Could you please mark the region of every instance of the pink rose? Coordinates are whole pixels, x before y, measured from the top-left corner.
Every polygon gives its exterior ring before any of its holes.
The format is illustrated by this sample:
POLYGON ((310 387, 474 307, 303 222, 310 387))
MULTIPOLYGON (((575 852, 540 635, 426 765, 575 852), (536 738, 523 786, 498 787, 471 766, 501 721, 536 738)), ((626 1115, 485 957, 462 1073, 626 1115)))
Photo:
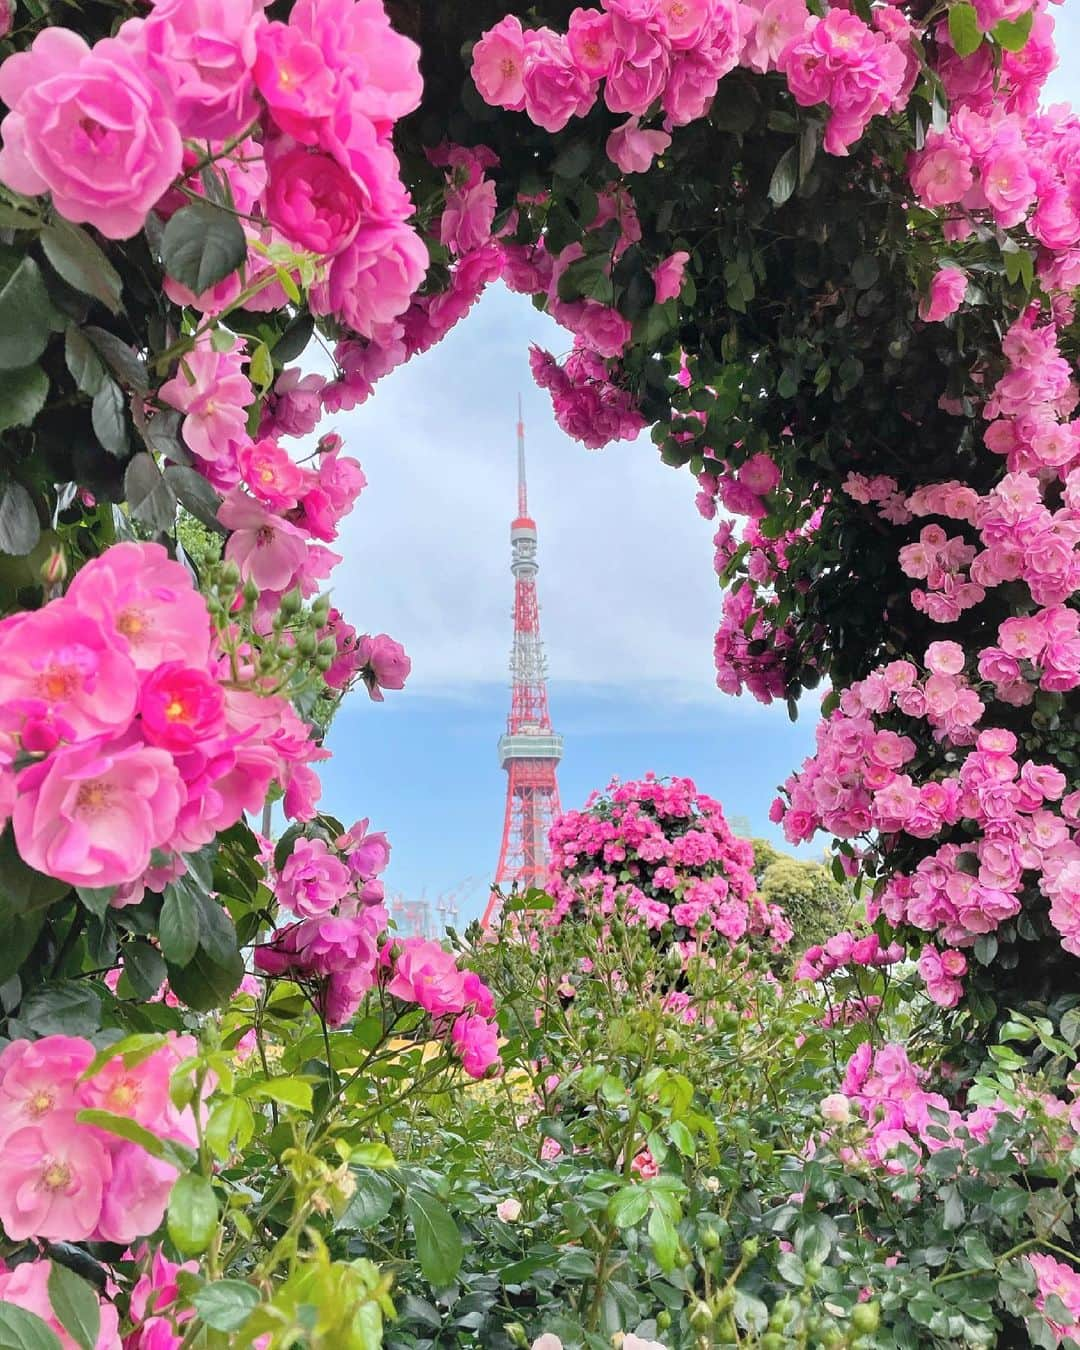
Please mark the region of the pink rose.
POLYGON ((303 248, 324 256, 337 255, 353 240, 370 200, 352 174, 330 155, 300 147, 280 153, 267 153, 269 177, 266 199, 266 213, 270 223, 286 237, 303 248))
POLYGON ((82 1241, 95 1232, 100 1215, 104 1189, 111 1176, 110 1159, 94 1134, 76 1122, 74 1113, 58 1112, 51 1114, 47 1130, 38 1124, 25 1127, 12 1134, 4 1145, 5 1183, 0 1189, 0 1222, 9 1238, 17 1241, 32 1237, 62 1241, 82 1241))
POLYGON ((251 72, 256 52, 256 33, 265 23, 261 4, 251 0, 156 0, 144 21, 128 22, 120 31, 121 39, 130 37, 135 52, 146 64, 184 136, 202 141, 231 139, 259 115, 251 72))
POLYGON ((451 1038, 454 1049, 461 1059, 465 1072, 475 1079, 484 1078, 491 1067, 499 1062, 497 1025, 480 1016, 464 1014, 456 1018, 452 1028, 451 1038))
MULTIPOLYGON (((283 512, 295 507, 303 494, 307 481, 305 471, 270 437, 251 442, 239 449, 237 461, 242 479, 252 493, 273 510, 283 512)), ((285 372, 276 383, 279 387, 291 372, 285 372)), ((293 391, 286 391, 285 398, 293 391)))
POLYGON ((606 142, 605 151, 609 159, 627 174, 647 171, 655 157, 663 153, 671 143, 671 136, 666 132, 655 130, 640 130, 639 118, 630 119, 610 134, 606 142))
POLYGON ((597 83, 576 66, 565 38, 545 28, 527 34, 523 82, 525 111, 534 123, 552 133, 562 130, 573 117, 583 117, 593 105, 596 95, 597 83))
POLYGON ((919 303, 919 316, 925 321, 932 322, 941 320, 956 312, 963 301, 967 287, 967 276, 960 268, 947 266, 939 269, 932 279, 928 294, 919 303))
POLYGON ((280 876, 277 892, 279 902, 302 918, 318 918, 328 913, 352 888, 352 879, 349 870, 335 853, 331 852, 323 840, 302 838, 297 840, 280 876))
POLYGON ((678 297, 681 291, 686 265, 689 260, 689 253, 683 250, 678 250, 658 264, 653 274, 656 293, 656 303, 661 304, 678 297))
POLYGON ((521 1202, 514 1197, 510 1197, 496 1205, 496 1213, 500 1220, 508 1223, 515 1222, 520 1216, 522 1209, 521 1202))
POLYGON ((383 222, 372 221, 363 224, 350 244, 334 258, 327 282, 312 289, 312 306, 318 314, 335 313, 359 335, 372 338, 378 325, 388 323, 406 310, 413 295, 423 281, 429 264, 428 248, 412 228, 396 220, 383 222))
POLYGON ((138 698, 144 736, 149 742, 172 751, 187 750, 224 729, 223 715, 224 699, 220 685, 204 670, 185 666, 180 662, 169 662, 157 667, 144 681, 138 698))
POLYGON ((58 735, 69 741, 125 729, 134 714, 138 678, 132 661, 95 618, 86 614, 67 596, 37 611, 25 611, 0 621, 0 700, 14 719, 25 718, 52 728, 52 740, 58 735))
POLYGON ((334 80, 319 48, 294 26, 275 21, 261 26, 257 35, 257 53, 253 69, 254 80, 269 109, 271 118, 280 130, 308 144, 316 142, 321 127, 328 121, 335 107, 334 80))
POLYGON ((578 8, 571 12, 568 24, 567 40, 571 55, 579 70, 592 79, 605 78, 610 71, 616 48, 611 15, 599 10, 578 8))
POLYGON ((92 744, 64 749, 22 771, 13 816, 16 843, 21 857, 37 870, 75 885, 94 887, 119 885, 136 880, 149 868, 152 850, 168 847, 184 795, 182 782, 169 752, 135 743, 92 744))
MULTIPOLYGON (((11 1269, 0 1270, 0 1301, 20 1307, 42 1319, 57 1338, 63 1350, 79 1350, 79 1343, 66 1330, 52 1308, 49 1291, 49 1277, 53 1264, 43 1258, 24 1262, 11 1269)), ((121 1342, 118 1332, 118 1313, 116 1307, 108 1301, 102 1301, 99 1308, 100 1320, 94 1350, 120 1350, 121 1342)))
POLYGON ((632 325, 615 307, 589 299, 583 302, 574 324, 575 331, 602 357, 611 358, 618 356, 624 351, 632 335, 632 325))
POLYGON ((227 495, 218 511, 218 519, 231 533, 225 547, 225 559, 236 562, 244 580, 251 580, 261 590, 283 592, 293 585, 306 560, 307 547, 303 533, 294 525, 269 511, 261 504, 237 488, 227 495))
MULTIPOLYGON (((201 664, 208 660, 210 648, 210 622, 205 602, 194 588, 192 577, 182 564, 169 558, 164 547, 156 543, 125 542, 114 545, 78 571, 65 597, 84 613, 94 618, 110 633, 140 671, 150 670, 167 660, 201 664)), ((115 685, 111 697, 118 698, 115 685)))
POLYGON ((525 51, 525 40, 520 21, 516 15, 509 14, 484 33, 473 49, 471 73, 474 84, 487 104, 519 112, 525 107, 525 97, 522 79, 525 51))
POLYGON ((411 662, 402 646, 386 634, 379 634, 374 636, 364 635, 359 638, 356 649, 356 661, 368 690, 370 698, 374 701, 383 701, 382 689, 398 690, 402 688, 411 670, 411 662))
POLYGON ((104 38, 91 50, 79 35, 61 26, 41 30, 28 50, 13 54, 0 67, 0 98, 11 110, 2 125, 3 146, 0 150, 0 180, 15 191, 34 196, 50 191, 56 211, 71 222, 92 224, 110 239, 127 239, 139 232, 149 212, 179 172, 182 158, 181 136, 157 91, 145 78, 134 55, 122 41, 104 38))
POLYGON ((453 957, 434 942, 415 938, 404 940, 393 968, 393 975, 387 986, 387 993, 408 1002, 414 1002, 436 1016, 462 1013, 466 1004, 462 976, 453 957))

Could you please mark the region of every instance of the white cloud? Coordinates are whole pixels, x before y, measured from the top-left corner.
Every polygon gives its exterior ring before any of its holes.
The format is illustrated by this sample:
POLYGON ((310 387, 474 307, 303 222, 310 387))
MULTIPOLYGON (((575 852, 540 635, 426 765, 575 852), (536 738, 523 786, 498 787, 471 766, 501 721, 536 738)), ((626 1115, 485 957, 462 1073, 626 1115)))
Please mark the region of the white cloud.
POLYGON ((496 287, 442 344, 385 379, 367 405, 332 420, 369 476, 369 484, 335 546, 345 559, 334 575, 335 597, 348 618, 363 630, 391 632, 413 657, 415 691, 447 691, 476 682, 505 682, 512 628, 509 524, 516 507, 516 397, 524 398, 530 509, 538 522, 542 627, 552 678, 592 684, 665 684, 675 696, 716 699, 710 649, 721 600, 712 568, 711 529, 692 505, 695 486, 689 474, 663 466, 649 438, 592 453, 564 436, 554 424, 548 396, 533 385, 526 358, 531 340, 564 352, 568 335, 523 299, 496 287))

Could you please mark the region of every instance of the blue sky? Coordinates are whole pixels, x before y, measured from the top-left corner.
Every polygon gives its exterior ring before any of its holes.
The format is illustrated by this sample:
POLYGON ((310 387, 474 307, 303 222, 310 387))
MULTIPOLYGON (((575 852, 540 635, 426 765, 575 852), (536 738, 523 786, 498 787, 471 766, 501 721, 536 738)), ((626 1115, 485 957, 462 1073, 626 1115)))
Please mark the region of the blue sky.
MULTIPOLYGON (((334 575, 335 601, 360 631, 385 631, 404 643, 414 662, 407 688, 376 705, 356 691, 339 712, 328 742, 335 755, 323 768, 324 806, 347 821, 366 816, 392 838, 388 893, 430 900, 455 894, 464 920, 480 913, 497 859, 506 783, 494 749, 510 704, 507 667, 512 632, 509 521, 515 513, 516 395, 524 400, 531 509, 539 528, 541 623, 549 661, 551 717, 566 741, 559 777, 563 807, 576 806, 613 775, 687 774, 757 832, 778 838, 766 815, 777 785, 812 749, 815 703, 808 697, 798 724, 790 724, 785 709, 722 696, 714 687, 711 650, 721 599, 711 565, 711 526, 696 514, 690 474, 664 467, 647 437, 591 453, 562 435, 528 372, 527 353, 532 340, 562 354, 569 337, 523 299, 496 287, 441 345, 384 380, 369 404, 333 420, 370 480, 336 546, 344 559, 334 575)), ((1080 78, 1080 2, 1054 7, 1064 65, 1051 79, 1048 101, 1076 100, 1080 78)))

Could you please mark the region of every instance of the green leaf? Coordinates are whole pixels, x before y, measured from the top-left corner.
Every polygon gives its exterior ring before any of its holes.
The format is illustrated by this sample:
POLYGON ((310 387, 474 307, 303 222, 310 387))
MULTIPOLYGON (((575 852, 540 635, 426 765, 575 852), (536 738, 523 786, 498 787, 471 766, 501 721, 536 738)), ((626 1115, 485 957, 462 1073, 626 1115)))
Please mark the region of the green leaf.
POLYGON ((19 369, 37 360, 44 350, 51 334, 55 313, 38 266, 32 257, 24 256, 0 288, 0 369, 19 369))
POLYGON ((792 1251, 783 1251, 777 1256, 776 1265, 778 1274, 789 1284, 797 1288, 804 1287, 806 1280, 806 1276, 803 1261, 792 1251))
POLYGON ((1033 7, 1014 20, 1000 20, 991 31, 994 39, 1003 49, 1012 52, 1019 52, 1025 47, 1032 29, 1035 11, 1033 7))
POLYGON ((578 180, 588 171, 592 158, 593 147, 591 140, 580 138, 571 141, 559 152, 552 164, 552 173, 556 176, 569 180, 578 180))
POLYGON ((244 1281, 233 1279, 219 1279, 203 1286, 191 1299, 198 1314, 206 1325, 218 1331, 227 1332, 239 1329, 260 1301, 260 1295, 257 1289, 244 1281))
POLYGON ((644 1218, 649 1208, 649 1193, 640 1183, 621 1187, 611 1198, 607 1207, 608 1217, 617 1228, 622 1229, 634 1226, 644 1218))
POLYGON ((121 1057, 126 1067, 135 1067, 166 1042, 163 1033, 137 1033, 120 1039, 99 1050, 78 1080, 83 1083, 90 1078, 105 1064, 117 1057, 121 1057))
POLYGON ((852 281, 859 290, 868 290, 876 283, 880 275, 880 262, 873 254, 861 254, 854 262, 851 269, 852 281))
POLYGON ((657 1263, 664 1272, 672 1270, 676 1263, 679 1245, 678 1232, 670 1217, 658 1208, 654 1208, 649 1218, 648 1233, 657 1263))
POLYGON ((337 1226, 344 1229, 363 1230, 381 1221, 390 1211, 393 1205, 394 1189, 391 1183, 378 1172, 363 1167, 354 1172, 355 1189, 348 1205, 337 1226))
POLYGON ((19 426, 30 426, 43 406, 49 390, 49 380, 44 370, 38 365, 30 365, 15 371, 0 371, 0 431, 19 426))
POLYGON ((155 533, 163 533, 172 529, 176 520, 177 498, 163 477, 152 455, 146 452, 139 452, 129 461, 124 478, 124 489, 133 517, 155 533))
POLYGON ((150 386, 148 370, 146 364, 134 349, 111 332, 94 325, 87 325, 83 331, 94 346, 121 385, 138 393, 147 393, 150 386))
POLYGON ((253 1137, 255 1123, 252 1109, 245 1100, 233 1097, 217 1103, 210 1115, 204 1133, 206 1140, 217 1158, 224 1163, 231 1155, 235 1144, 236 1150, 243 1150, 253 1137))
POLYGON ((52 1261, 47 1282, 49 1298, 54 1314, 68 1333, 83 1350, 95 1350, 100 1330, 100 1302, 96 1291, 90 1283, 57 1261, 52 1261))
POLYGON ((799 162, 798 146, 791 146, 781 156, 774 169, 768 191, 769 198, 775 206, 779 207, 789 199, 794 191, 797 181, 799 162))
POLYGON ((162 1139, 129 1117, 96 1108, 87 1108, 77 1112, 77 1120, 138 1145, 152 1156, 168 1163, 183 1172, 194 1164, 197 1156, 192 1148, 169 1139, 162 1139))
POLYGON ((393 1169, 397 1167, 397 1162, 392 1151, 386 1144, 375 1141, 362 1143, 354 1147, 350 1157, 350 1163, 354 1166, 380 1170, 393 1169))
POLYGON ((199 945, 192 960, 182 966, 168 961, 168 977, 171 988, 187 1005, 197 1011, 208 1011, 226 1002, 239 984, 244 974, 244 963, 240 952, 235 928, 229 915, 217 901, 207 896, 199 896, 199 945))
POLYGON ((671 1141, 682 1155, 689 1158, 693 1157, 696 1149, 693 1137, 687 1126, 682 1121, 673 1121, 668 1127, 668 1134, 671 1141))
POLYGON ((57 1035, 90 1036, 100 1027, 100 999, 97 993, 83 982, 58 981, 33 989, 23 1001, 20 1011, 20 1020, 39 1036, 57 1035))
POLYGON ((461 1265, 463 1250, 461 1235, 451 1215, 438 1199, 429 1192, 417 1189, 406 1194, 404 1205, 406 1214, 412 1225, 416 1240, 419 1263, 424 1276, 435 1289, 444 1288, 454 1280, 461 1265))
POLYGON ((165 887, 163 904, 159 921, 159 939, 162 952, 167 962, 180 966, 186 966, 194 956, 199 942, 199 902, 197 896, 192 896, 190 889, 182 884, 183 878, 165 887))
POLYGON ((248 376, 250 381, 256 388, 260 396, 265 394, 273 383, 275 376, 275 370, 270 351, 265 342, 260 342, 253 352, 249 363, 248 376))
POLYGON ((36 1315, 12 1303, 0 1302, 0 1350, 63 1350, 59 1338, 43 1320, 36 1315))
POLYGON ((312 1108, 312 1084, 296 1077, 284 1077, 257 1081, 245 1087, 241 1092, 244 1096, 270 1100, 308 1113, 312 1108))
POLYGON ((15 556, 25 556, 32 552, 40 538, 40 521, 33 500, 25 487, 14 481, 6 485, 0 498, 0 552, 15 556))
POLYGON ((172 1190, 167 1211, 167 1229, 170 1239, 184 1257, 200 1255, 208 1247, 218 1226, 219 1216, 217 1197, 209 1180, 203 1176, 189 1173, 179 1177, 172 1190))
POLYGON ((174 492, 182 506, 193 516, 210 529, 220 534, 226 534, 225 530, 216 517, 222 500, 202 475, 189 466, 172 464, 165 467, 164 478, 174 492))
POLYGON ((161 243, 162 262, 169 276, 198 295, 216 284, 233 272, 246 260, 247 244, 241 225, 234 215, 207 202, 195 202, 176 212, 166 224, 161 243))
POLYGON ((155 996, 166 978, 166 967, 160 952, 147 941, 141 938, 125 943, 123 950, 124 975, 138 997, 148 1000, 155 996))
POLYGON ((981 44, 982 36, 974 6, 964 0, 960 3, 954 3, 950 8, 948 14, 948 28, 951 41, 958 56, 964 58, 974 53, 981 44))
POLYGON ((120 276, 99 247, 84 229, 57 218, 41 232, 42 245, 48 261, 60 276, 74 288, 99 300, 114 314, 120 313, 122 284, 120 276))
POLYGON ((65 361, 78 389, 92 398, 99 390, 103 381, 106 377, 106 367, 94 346, 77 326, 73 324, 67 328, 65 336, 65 361))
POLYGON ((120 459, 127 455, 129 447, 127 425, 125 414, 126 401, 123 391, 113 379, 106 376, 92 402, 91 419, 94 431, 103 448, 120 459))

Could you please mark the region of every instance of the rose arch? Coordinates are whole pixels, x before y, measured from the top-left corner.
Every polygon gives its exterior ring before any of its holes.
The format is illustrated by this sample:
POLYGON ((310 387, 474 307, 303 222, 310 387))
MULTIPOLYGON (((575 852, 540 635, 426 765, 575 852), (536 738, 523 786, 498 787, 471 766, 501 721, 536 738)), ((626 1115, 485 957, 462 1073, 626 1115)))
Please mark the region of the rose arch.
MULTIPOLYGON (((1075 295, 1080 282, 1080 118, 1040 96, 1057 54, 1046 0, 603 0, 597 8, 503 0, 160 0, 148 6, 4 0, 0 7, 0 916, 0 1135, 7 1167, 0 1181, 0 1323, 8 1343, 38 1347, 379 1346, 455 1344, 710 1345, 1080 1344, 1073 1170, 1080 1119, 1069 1078, 1080 1037, 1080 432, 1075 295), (367 822, 336 821, 318 786, 326 727, 348 690, 400 691, 411 669, 401 645, 333 607, 334 539, 366 480, 332 422, 443 337, 498 280, 565 328, 567 353, 530 355, 560 428, 590 451, 649 430, 664 463, 695 475, 724 597, 714 650, 719 691, 819 716, 816 752, 784 783, 772 812, 791 844, 830 838, 838 878, 857 886, 858 929, 809 951, 787 985, 731 931, 740 973, 724 986, 704 945, 680 965, 681 1029, 638 1043, 621 1000, 655 995, 638 874, 611 874, 595 964, 543 923, 513 950, 395 940, 382 902, 389 841, 367 822), (463 1312, 449 1312, 464 1253, 447 1188, 464 1143, 396 1169, 393 1132, 446 1100, 516 1064, 540 1071, 546 1165, 568 1185, 579 1154, 607 1160, 589 1184, 601 1205, 553 1217, 550 1247, 585 1244, 554 1283, 539 1209, 532 1254, 479 1227, 469 1241, 486 1258, 463 1312), (817 1116, 759 1122, 770 1141, 719 1182, 723 1138, 697 1095, 728 1036, 725 1069, 757 1105, 800 1090, 806 1063, 840 1071, 817 1116), (558 1023, 518 1006, 526 986, 549 1011, 577 998, 581 1017, 558 1023), (782 1028, 768 1057, 743 1040, 748 1018, 782 1028), (632 1056, 634 1073, 589 1075, 583 1055, 632 1056), (889 1181, 907 1219, 868 1200, 869 1176, 889 1181), (333 357, 330 378, 308 373, 314 343, 333 357), (741 1175, 758 1202, 723 1210, 741 1175), (839 1002, 822 1021, 810 1005, 823 984, 839 1002), (613 1270, 649 1260, 623 1296, 613 1270), (909 963, 903 1012, 888 972, 909 963), (280 802, 287 826, 269 840, 269 805, 280 802), (548 1296, 564 1321, 528 1320, 548 1296), (871 1269, 875 1241, 897 1257, 871 1269)), ((780 928, 724 824, 743 911, 780 928)), ((728 879, 689 915, 729 913, 728 879)))

